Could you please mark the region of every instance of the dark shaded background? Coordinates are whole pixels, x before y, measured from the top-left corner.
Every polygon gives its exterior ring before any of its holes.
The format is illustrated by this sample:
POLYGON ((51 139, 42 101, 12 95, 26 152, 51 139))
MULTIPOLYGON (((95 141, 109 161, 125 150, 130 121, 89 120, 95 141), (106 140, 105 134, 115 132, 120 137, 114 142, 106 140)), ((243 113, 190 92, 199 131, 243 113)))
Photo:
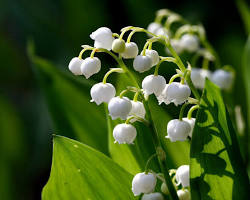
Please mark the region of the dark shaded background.
POLYGON ((29 61, 26 52, 27 39, 33 39, 38 55, 54 62, 63 70, 67 70, 67 66, 70 59, 79 54, 81 44, 93 44, 88 35, 100 26, 108 26, 116 33, 123 27, 129 25, 145 27, 154 19, 156 10, 163 8, 168 8, 181 14, 193 23, 201 23, 206 27, 208 39, 218 51, 223 63, 235 66, 240 65, 243 47, 247 37, 234 1, 226 2, 206 0, 180 0, 176 1, 150 0, 122 0, 113 2, 109 0, 10 0, 1 0, 0 6, 0 113, 0 199, 40 199, 41 190, 48 178, 50 169, 52 143, 51 138, 53 131, 50 118, 44 100, 37 84, 29 61))

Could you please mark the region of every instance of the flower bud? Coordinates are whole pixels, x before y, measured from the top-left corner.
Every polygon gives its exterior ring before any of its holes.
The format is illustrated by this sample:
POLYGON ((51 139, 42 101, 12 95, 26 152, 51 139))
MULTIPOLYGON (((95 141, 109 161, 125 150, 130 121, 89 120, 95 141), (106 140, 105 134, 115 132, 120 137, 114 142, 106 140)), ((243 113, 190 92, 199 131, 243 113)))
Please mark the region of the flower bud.
POLYGON ((199 40, 197 36, 195 35, 190 34, 186 34, 182 36, 180 40, 180 43, 183 49, 188 51, 189 52, 194 52, 198 50, 199 48, 199 40))
POLYGON ((118 118, 120 118, 124 120, 127 118, 132 108, 132 105, 129 99, 125 97, 119 98, 121 97, 113 97, 109 102, 108 107, 109 113, 112 119, 114 120, 118 118))
POLYGON ((159 60, 159 56, 158 52, 154 50, 150 50, 146 49, 146 53, 145 51, 146 56, 150 57, 152 61, 152 66, 154 66, 158 64, 159 60))
POLYGON ((112 45, 114 38, 112 35, 113 34, 111 30, 109 28, 105 27, 100 27, 102 28, 99 28, 95 31, 91 33, 90 38, 94 40, 95 41, 94 46, 94 47, 99 48, 103 48, 109 50, 111 50, 112 46, 112 45))
POLYGON ((125 51, 125 41, 122 39, 115 39, 112 44, 112 51, 116 52, 117 53, 121 53, 125 51))
POLYGON ((134 139, 135 140, 137 133, 136 129, 133 125, 129 124, 128 124, 122 123, 124 124, 120 124, 116 125, 114 129, 113 130, 113 136, 115 140, 115 142, 118 142, 120 144, 133 144, 134 139))
POLYGON ((229 90, 232 86, 233 81, 233 77, 232 73, 229 72, 221 69, 219 69, 215 71, 212 75, 212 76, 211 80, 222 89, 229 90))
POLYGON ((165 182, 163 182, 161 186, 161 192, 166 195, 170 194, 169 193, 168 187, 167 186, 165 182))
POLYGON ((162 194, 158 192, 154 192, 156 193, 144 194, 143 197, 142 196, 141 200, 164 200, 164 198, 162 194))
POLYGON ((210 79, 211 77, 211 72, 209 70, 196 68, 192 68, 191 73, 191 79, 193 83, 196 88, 203 89, 205 84, 205 81, 206 77, 210 79))
POLYGON ((172 102, 177 106, 183 103, 187 100, 191 93, 189 86, 176 82, 172 82, 168 87, 166 91, 166 102, 164 103, 168 104, 172 102))
POLYGON ((180 141, 185 141, 187 139, 188 135, 189 134, 191 130, 191 126, 186 121, 178 120, 180 119, 175 119, 170 121, 169 121, 167 125, 167 130, 168 136, 167 134, 166 138, 169 138, 171 142, 180 141))
POLYGON ((148 75, 150 76, 146 76, 142 82, 142 86, 143 90, 146 95, 149 95, 154 93, 156 96, 160 95, 163 90, 164 89, 166 85, 166 81, 164 77, 159 75, 155 76, 156 75, 148 75))
POLYGON ((141 73, 149 70, 150 68, 151 70, 152 64, 152 59, 148 56, 139 55, 134 59, 133 64, 134 70, 139 72, 141 73))
POLYGON ((193 118, 190 119, 186 118, 181 119, 186 122, 190 125, 191 129, 188 135, 190 135, 188 136, 192 138, 193 128, 194 130, 195 120, 197 119, 193 118))
MULTIPOLYGON (((130 112, 128 117, 132 116, 136 116, 144 119, 145 117, 146 112, 144 106, 142 102, 138 101, 131 101, 132 105, 132 108, 130 112)), ((131 119, 130 122, 132 122, 132 123, 136 121, 136 119, 131 119)))
POLYGON ((115 95, 116 91, 114 86, 112 84, 108 83, 104 83, 100 82, 102 83, 98 83, 94 85, 93 85, 90 91, 91 96, 92 98, 91 102, 95 102, 98 106, 99 105, 104 102, 108 103, 115 95))
POLYGON ((177 193, 179 200, 191 200, 190 194, 189 190, 185 189, 184 190, 182 189, 183 190, 178 190, 177 193))
POLYGON ((136 43, 132 42, 128 43, 125 43, 125 51, 121 54, 123 58, 127 59, 134 58, 138 55, 138 47, 136 43))
POLYGON ((178 186, 180 183, 183 187, 187 187, 190 186, 189 173, 189 165, 183 165, 179 167, 176 172, 176 180, 178 183, 177 182, 178 186))
POLYGON ((152 193, 155 189, 156 184, 157 180, 155 175, 151 173, 147 173, 147 175, 144 171, 143 173, 139 173, 135 175, 132 181, 132 192, 133 192, 135 196, 139 196, 142 193, 152 193))
POLYGON ((82 75, 81 69, 81 65, 83 60, 77 57, 73 57, 75 58, 72 58, 70 62, 68 67, 71 72, 75 75, 82 75))
POLYGON ((162 25, 159 23, 153 22, 149 24, 147 28, 148 31, 152 33, 156 34, 157 29, 162 28, 162 25))
POLYGON ((100 71, 101 67, 101 62, 99 58, 95 57, 91 58, 92 57, 87 57, 89 58, 84 59, 81 65, 81 71, 82 73, 87 79, 94 74, 98 73, 100 71))

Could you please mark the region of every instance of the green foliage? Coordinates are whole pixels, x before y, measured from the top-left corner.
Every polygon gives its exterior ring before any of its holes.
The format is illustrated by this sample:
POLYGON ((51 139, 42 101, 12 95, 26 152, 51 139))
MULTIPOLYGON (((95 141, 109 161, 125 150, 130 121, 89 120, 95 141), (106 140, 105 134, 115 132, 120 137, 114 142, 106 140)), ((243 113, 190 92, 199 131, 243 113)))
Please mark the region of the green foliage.
POLYGON ((43 200, 67 200, 72 199, 77 200, 88 199, 99 200, 108 199, 112 200, 119 199, 135 199, 131 190, 131 183, 133 176, 127 172, 110 159, 103 154, 95 150, 88 146, 73 140, 58 136, 54 136, 53 158, 52 167, 50 178, 47 184, 43 190, 42 197, 43 200))
POLYGON ((17 189, 15 183, 15 175, 13 172, 14 167, 18 164, 20 169, 22 169, 23 162, 24 162, 27 151, 25 142, 25 138, 23 136, 23 126, 20 117, 13 106, 9 103, 7 101, 4 97, 0 96, 0 111, 1 109, 0 116, 0 153, 0 199, 10 200, 17 198, 16 194, 12 191, 17 189))
POLYGON ((250 81, 249 77, 250 71, 250 35, 249 35, 245 48, 243 56, 242 68, 243 80, 245 88, 245 91, 244 91, 246 98, 245 102, 246 101, 244 109, 245 109, 244 112, 245 113, 247 114, 244 116, 246 120, 245 122, 247 127, 246 128, 245 135, 244 135, 246 146, 249 148, 247 149, 246 150, 246 155, 248 152, 248 159, 247 157, 248 161, 250 157, 249 153, 250 151, 249 141, 250 143, 250 136, 249 138, 250 132, 249 134, 250 126, 250 104, 249 106, 250 98, 250 81))
POLYGON ((74 77, 60 71, 54 65, 43 59, 33 55, 32 48, 30 45, 29 50, 30 58, 34 69, 47 102, 55 127, 55 132, 59 132, 68 136, 72 136, 85 143, 107 154, 107 132, 104 111, 101 107, 97 107, 95 103, 90 103, 90 97, 89 92, 92 84, 88 81, 84 80, 78 80, 74 77))
POLYGON ((199 111, 198 111, 191 144, 190 160, 191 174, 191 192, 193 200, 200 199, 214 199, 218 200, 225 199, 247 199, 248 195, 249 183, 247 174, 239 150, 238 141, 225 106, 219 89, 214 84, 207 80, 205 88, 202 97, 199 111))

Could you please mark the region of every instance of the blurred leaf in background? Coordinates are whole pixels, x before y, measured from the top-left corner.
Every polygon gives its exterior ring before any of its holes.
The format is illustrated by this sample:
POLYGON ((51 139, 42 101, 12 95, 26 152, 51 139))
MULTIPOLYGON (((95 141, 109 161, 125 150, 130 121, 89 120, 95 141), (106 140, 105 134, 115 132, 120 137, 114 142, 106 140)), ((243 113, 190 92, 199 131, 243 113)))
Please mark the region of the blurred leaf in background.
POLYGON ((16 111, 14 107, 7 100, 7 99, 0 95, 0 156, 0 199, 15 199, 19 197, 12 191, 19 191, 20 193, 20 188, 16 185, 18 173, 23 173, 25 163, 27 162, 27 148, 26 135, 24 135, 25 127, 24 129, 22 120, 19 115, 16 111))

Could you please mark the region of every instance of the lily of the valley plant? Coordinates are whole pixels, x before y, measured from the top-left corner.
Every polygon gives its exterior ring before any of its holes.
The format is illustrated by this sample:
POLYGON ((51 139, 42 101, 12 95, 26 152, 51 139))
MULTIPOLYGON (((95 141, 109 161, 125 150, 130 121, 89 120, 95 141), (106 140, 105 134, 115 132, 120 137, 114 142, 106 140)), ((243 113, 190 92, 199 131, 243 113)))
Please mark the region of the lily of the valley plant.
POLYGON ((94 41, 94 46, 86 45, 82 45, 82 49, 78 57, 73 58, 69 64, 69 70, 76 75, 83 75, 87 79, 101 70, 102 66, 102 62, 98 57, 98 53, 103 52, 110 55, 117 62, 118 67, 109 69, 103 78, 103 80, 92 87, 90 93, 93 102, 99 105, 103 103, 108 105, 109 114, 112 120, 119 119, 124 121, 113 128, 113 134, 114 142, 118 145, 128 144, 133 145, 137 135, 137 131, 133 123, 137 121, 144 124, 151 131, 152 137, 152 141, 155 147, 155 153, 148 160, 145 170, 135 175, 131 184, 131 190, 135 196, 142 195, 142 200, 163 200, 165 195, 170 195, 172 199, 188 200, 190 197, 189 165, 183 165, 176 169, 169 169, 165 159, 167 155, 162 148, 151 117, 148 99, 150 95, 154 95, 158 99, 159 105, 163 103, 168 105, 173 103, 176 106, 181 106, 179 118, 166 122, 167 131, 164 139, 173 142, 179 141, 192 140, 192 136, 195 120, 193 112, 199 108, 200 99, 199 90, 204 88, 205 79, 208 78, 216 84, 222 89, 227 90, 231 88, 233 81, 233 73, 230 67, 226 66, 219 69, 220 63, 217 55, 213 49, 207 43, 204 28, 200 25, 190 25, 180 16, 168 10, 164 9, 157 12, 156 18, 154 22, 150 23, 147 29, 139 27, 129 26, 122 28, 120 33, 113 33, 108 27, 101 27, 90 34, 90 38, 94 41), (120 76, 128 76, 131 82, 123 91, 117 94, 115 86, 108 82, 112 73, 120 73, 120 76), (176 64, 177 68, 176 73, 168 81, 164 76, 160 75, 159 70, 163 62, 170 62, 176 64), (145 42, 143 49, 139 49, 132 36, 139 32, 145 32, 149 37, 145 42), (145 76, 142 82, 138 82, 134 75, 136 73, 143 73, 153 69, 155 73, 145 76), (160 171, 154 171, 149 168, 149 163, 157 156, 160 168, 160 171), (193 59, 188 63, 184 63, 178 55, 185 52, 193 55, 193 59), (156 42, 163 45, 166 49, 165 55, 160 55, 154 47, 156 42), (133 66, 127 66, 123 60, 133 59, 133 66), (202 60, 202 68, 196 68, 197 62, 200 57, 202 60), (171 25, 179 22, 179 26, 174 32, 171 25), (208 69, 212 62, 216 69, 213 72, 208 69), (157 191, 156 186, 159 181, 161 185, 161 189, 157 191), (91 51, 90 57, 85 56, 86 51, 91 51), (128 95, 134 94, 133 99, 128 98, 128 95), (189 105, 190 110, 187 113, 185 109, 189 105))

